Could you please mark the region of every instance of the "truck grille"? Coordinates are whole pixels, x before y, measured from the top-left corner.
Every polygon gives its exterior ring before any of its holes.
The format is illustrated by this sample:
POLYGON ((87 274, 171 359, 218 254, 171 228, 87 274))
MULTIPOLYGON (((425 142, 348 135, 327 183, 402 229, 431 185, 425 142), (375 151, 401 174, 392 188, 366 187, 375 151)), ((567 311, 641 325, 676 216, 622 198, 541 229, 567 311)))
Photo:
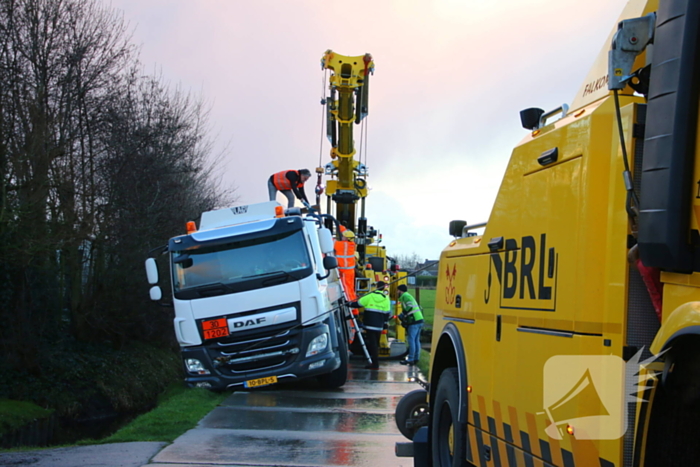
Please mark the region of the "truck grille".
MULTIPOLYGON (((277 329, 257 332, 252 336, 242 337, 238 339, 218 342, 208 348, 212 361, 228 360, 225 364, 220 364, 217 369, 224 375, 233 376, 240 376, 244 373, 285 366, 293 362, 300 352, 300 330, 296 328, 283 330, 277 329)), ((289 329, 297 323, 286 323, 289 329)))

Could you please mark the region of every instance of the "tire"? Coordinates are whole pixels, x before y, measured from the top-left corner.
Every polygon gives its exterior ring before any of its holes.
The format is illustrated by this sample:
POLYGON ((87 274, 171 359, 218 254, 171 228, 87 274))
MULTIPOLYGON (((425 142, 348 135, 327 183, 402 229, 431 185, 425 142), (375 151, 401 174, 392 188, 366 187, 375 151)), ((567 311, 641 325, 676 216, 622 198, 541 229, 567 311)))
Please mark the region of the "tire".
POLYGON ((651 404, 651 412, 646 436, 647 442, 644 447, 645 455, 645 465, 660 465, 672 467, 695 465, 700 457, 700 446, 696 443, 689 443, 685 437, 676 434, 695 432, 698 418, 700 420, 700 399, 698 394, 700 386, 700 340, 683 335, 673 346, 666 356, 661 384, 657 387, 651 404))
POLYGON ((427 392, 423 389, 417 389, 408 393, 401 398, 395 409, 395 419, 397 426, 400 431, 407 439, 412 440, 415 434, 420 427, 429 425, 429 405, 427 401, 427 392))
POLYGON ((438 384, 432 411, 431 436, 433 467, 466 467, 466 428, 464 424, 458 422, 459 400, 459 389, 457 368, 448 368, 441 374, 438 384))

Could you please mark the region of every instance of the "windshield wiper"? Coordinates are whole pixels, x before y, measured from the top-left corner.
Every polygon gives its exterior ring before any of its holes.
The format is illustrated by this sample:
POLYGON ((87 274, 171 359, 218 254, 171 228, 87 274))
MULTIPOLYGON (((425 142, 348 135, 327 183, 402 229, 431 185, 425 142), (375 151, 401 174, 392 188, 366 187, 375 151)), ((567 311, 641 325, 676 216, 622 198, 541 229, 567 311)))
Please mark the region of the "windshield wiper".
POLYGON ((208 288, 214 287, 215 288, 223 288, 228 290, 232 290, 233 288, 229 286, 229 285, 222 282, 214 282, 210 283, 202 284, 196 286, 197 289, 208 288))
POLYGON ((286 280, 295 280, 299 278, 287 271, 280 270, 276 271, 259 274, 249 276, 245 276, 244 279, 260 278, 264 278, 261 283, 264 286, 268 285, 272 281, 283 279, 286 280))
POLYGON ((209 295, 213 292, 219 292, 223 293, 228 292, 235 292, 236 288, 226 284, 219 282, 215 283, 205 284, 198 286, 192 288, 193 291, 198 292, 200 296, 209 295))
POLYGON ((283 274, 287 276, 292 278, 295 277, 290 274, 290 273, 286 271, 280 270, 281 271, 276 271, 257 274, 245 276, 243 276, 243 279, 254 278, 264 277, 274 275, 278 275, 283 274))

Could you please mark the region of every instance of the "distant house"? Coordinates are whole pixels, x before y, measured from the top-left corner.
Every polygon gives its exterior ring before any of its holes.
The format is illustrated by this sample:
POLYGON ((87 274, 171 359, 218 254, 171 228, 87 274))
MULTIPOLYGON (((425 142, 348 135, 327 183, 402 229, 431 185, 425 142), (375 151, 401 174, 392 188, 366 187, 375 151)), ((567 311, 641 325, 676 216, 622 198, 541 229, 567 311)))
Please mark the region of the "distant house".
POLYGON ((417 263, 413 271, 421 270, 417 275, 433 276, 437 276, 439 268, 439 260, 427 260, 422 263, 417 263))
POLYGON ((417 263, 413 269, 408 271, 410 275, 408 278, 408 284, 413 285, 434 287, 436 284, 439 267, 437 260, 427 260, 422 263, 417 263))

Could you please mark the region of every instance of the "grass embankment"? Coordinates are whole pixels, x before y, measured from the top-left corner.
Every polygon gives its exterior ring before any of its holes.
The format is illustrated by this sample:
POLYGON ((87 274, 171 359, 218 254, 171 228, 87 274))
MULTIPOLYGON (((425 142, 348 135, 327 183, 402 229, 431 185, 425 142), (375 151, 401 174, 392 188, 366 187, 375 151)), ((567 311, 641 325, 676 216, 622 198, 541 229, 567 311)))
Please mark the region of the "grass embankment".
POLYGON ((178 354, 172 350, 135 343, 119 351, 103 345, 65 342, 56 342, 50 352, 44 352, 39 370, 27 371, 11 368, 7 362, 0 362, 0 435, 12 436, 13 431, 55 414, 59 427, 53 439, 54 443, 69 443, 83 435, 76 427, 85 420, 140 413, 153 408, 159 395, 171 384, 181 381, 181 364, 178 354))
POLYGON ((126 426, 110 436, 96 442, 94 440, 84 441, 78 444, 98 444, 139 441, 158 441, 171 442, 184 433, 195 426, 201 419, 223 401, 229 395, 225 393, 217 393, 201 388, 187 388, 181 383, 170 385, 166 392, 159 397, 157 407, 153 410, 138 417, 126 426))
POLYGON ((123 350, 115 350, 109 347, 92 344, 71 343, 56 346, 49 352, 44 353, 40 368, 33 371, 23 371, 0 364, 0 398, 33 403, 40 407, 55 410, 58 416, 73 419, 78 419, 109 411, 123 413, 147 410, 170 383, 180 380, 181 374, 179 354, 171 350, 136 343, 123 350))
POLYGON ((11 432, 20 428, 28 423, 33 421, 50 417, 54 410, 40 407, 33 403, 25 401, 18 401, 6 399, 0 399, 0 435, 11 432))
MULTIPOLYGON (((128 424, 110 436, 100 439, 87 438, 77 442, 76 445, 91 445, 124 442, 148 441, 173 442, 176 438, 195 426, 205 415, 211 411, 225 399, 228 394, 212 392, 208 390, 199 388, 191 389, 186 387, 181 383, 172 383, 165 392, 158 397, 157 407, 150 411, 137 417, 128 424)), ((31 403, 0 400, 0 424, 10 429, 18 428, 28 420, 42 418, 52 413, 31 403)), ((17 450, 38 449, 35 447, 28 446, 12 449, 17 450)))

